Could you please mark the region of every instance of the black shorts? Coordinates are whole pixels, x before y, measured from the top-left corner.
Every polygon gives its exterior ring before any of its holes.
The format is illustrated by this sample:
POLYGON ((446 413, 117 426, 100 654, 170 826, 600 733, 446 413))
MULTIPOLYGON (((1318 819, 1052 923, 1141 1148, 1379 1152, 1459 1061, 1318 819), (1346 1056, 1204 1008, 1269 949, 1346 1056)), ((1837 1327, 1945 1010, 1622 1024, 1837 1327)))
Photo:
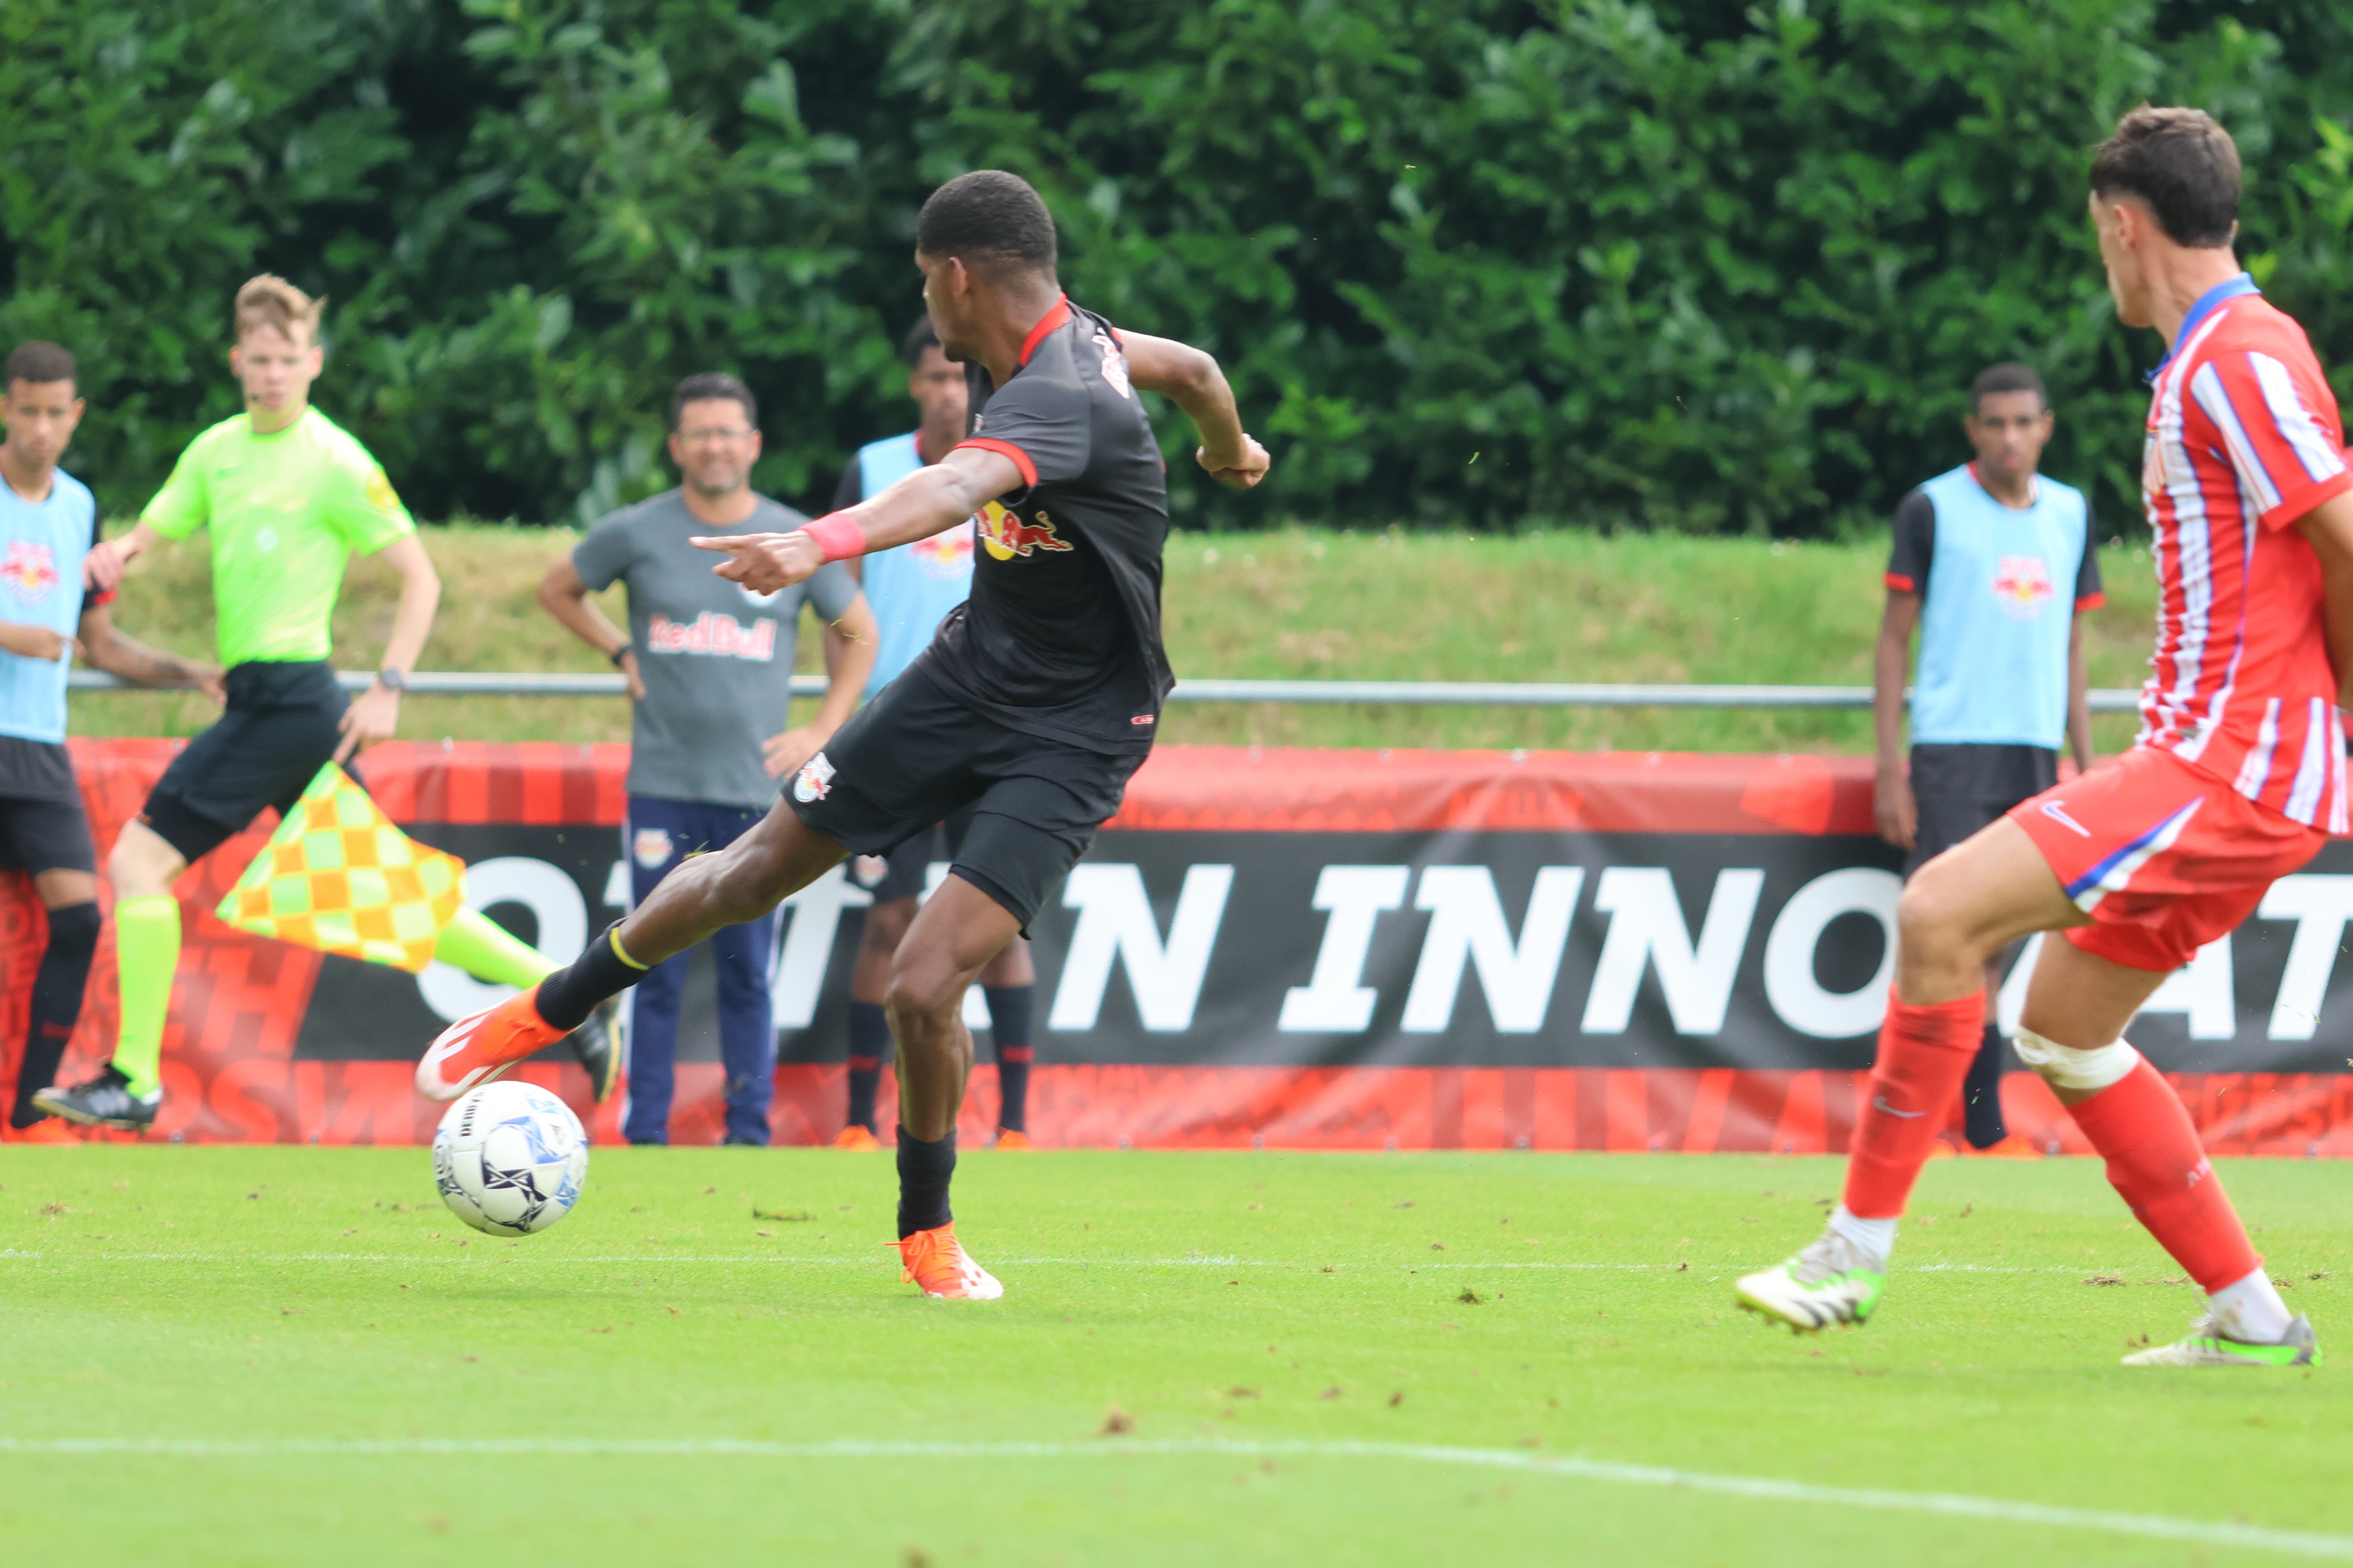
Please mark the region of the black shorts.
POLYGON ((93 840, 81 800, 79 795, 46 797, 0 797, 0 869, 20 870, 35 875, 59 868, 95 874, 96 863, 93 840))
POLYGON ((993 898, 1027 926, 1121 803, 1125 784, 1145 754, 1111 755, 1022 733, 961 704, 923 675, 920 665, 911 668, 837 732, 828 745, 786 784, 782 796, 806 826, 860 855, 886 855, 913 840, 924 840, 934 826, 969 810, 969 823, 952 858, 953 872, 993 898))
POLYGON ((1916 846, 1905 865, 1906 876, 1931 858, 1989 826, 2015 805, 2057 784, 2058 752, 2052 749, 2004 744, 1923 744, 1912 748, 1910 778, 1917 813, 1916 846))
POLYGON ((933 826, 916 833, 883 857, 861 857, 852 874, 877 904, 923 896, 931 865, 940 861, 955 862, 971 826, 973 808, 968 808, 933 826), (866 879, 867 871, 879 868, 871 884, 866 879))
POLYGON ((340 720, 349 704, 330 664, 320 662, 248 662, 227 671, 226 712, 175 757, 152 792, 138 818, 191 864, 249 825, 265 806, 287 812, 341 744, 340 720))

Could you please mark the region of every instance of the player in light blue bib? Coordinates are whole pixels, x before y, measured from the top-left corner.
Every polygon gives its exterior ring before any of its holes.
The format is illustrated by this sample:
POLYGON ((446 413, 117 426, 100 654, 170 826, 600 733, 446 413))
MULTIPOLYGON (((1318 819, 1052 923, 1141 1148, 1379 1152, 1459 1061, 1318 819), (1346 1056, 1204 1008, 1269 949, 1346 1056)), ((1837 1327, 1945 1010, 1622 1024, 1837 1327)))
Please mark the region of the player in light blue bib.
POLYGON ((50 1087, 74 1026, 100 929, 94 846, 66 742, 68 669, 78 648, 92 666, 136 686, 200 688, 220 700, 221 671, 149 648, 113 629, 109 592, 85 594, 81 563, 98 535, 91 491, 58 467, 84 410, 72 355, 58 344, 36 342, 16 348, 0 372, 0 867, 27 872, 47 912, 47 942, 34 981, 26 1038, 4 1137, 8 1141, 73 1142, 64 1123, 34 1104, 34 1095, 50 1087))
MULTIPOLYGON (((874 1117, 881 1066, 892 1042, 882 1004, 893 955, 929 886, 932 865, 953 859, 965 824, 953 820, 907 840, 885 858, 861 857, 852 861, 850 876, 872 896, 852 974, 849 1012, 849 1107, 839 1147, 868 1150, 879 1146, 874 1117)), ((865 694, 871 701, 930 645, 943 619, 966 601, 973 575, 976 523, 970 519, 945 532, 846 563, 860 580, 879 627, 880 647, 865 694)), ((936 462, 966 436, 967 388, 963 368, 945 358, 927 316, 909 332, 902 350, 909 370, 908 391, 922 414, 918 430, 870 443, 852 458, 834 496, 834 510, 851 507, 925 465, 936 462)), ((1026 939, 1014 942, 981 973, 1000 1087, 998 1148, 1027 1148, 1026 1105, 1034 1014, 1035 973, 1026 939)))
MULTIPOLYGON (((1898 506, 1874 674, 1878 824, 1883 838, 1908 852, 1907 873, 2058 782, 2059 746, 2070 742, 2079 771, 2093 760, 2079 617, 2103 603, 2092 515, 2084 494, 2037 471, 2054 422, 2039 377, 2027 365, 1995 364, 1977 377, 1964 429, 1977 458, 1915 489, 1898 506), (1920 654, 1912 684, 1908 770, 1903 748, 1905 681, 1915 628, 1920 654)), ((2001 1146, 2007 1138, 1998 1091, 2009 1052, 1988 1006, 1984 1038, 1963 1090, 1966 1142, 1980 1150, 2001 1146)))

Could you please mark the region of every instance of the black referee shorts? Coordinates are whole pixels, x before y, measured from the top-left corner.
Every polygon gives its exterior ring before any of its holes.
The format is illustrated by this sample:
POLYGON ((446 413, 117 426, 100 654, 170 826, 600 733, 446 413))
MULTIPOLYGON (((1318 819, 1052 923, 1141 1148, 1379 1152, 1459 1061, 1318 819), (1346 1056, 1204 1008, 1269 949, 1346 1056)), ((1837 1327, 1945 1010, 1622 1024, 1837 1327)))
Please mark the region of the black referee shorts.
POLYGON ((339 722, 349 703, 327 662, 253 662, 236 666, 226 674, 227 703, 223 716, 192 741, 165 769, 138 818, 191 864, 248 826, 265 806, 287 812, 334 752, 342 739, 339 722))
POLYGON ((1110 755, 1022 733, 957 702, 923 674, 919 665, 910 668, 843 727, 782 791, 785 801, 807 826, 860 855, 886 855, 914 839, 922 842, 927 861, 934 826, 969 812, 969 824, 953 855, 951 870, 999 902, 1026 928, 1120 805, 1126 784, 1144 754, 1110 755))
POLYGON ((1907 878, 1924 863, 1986 828, 2017 805, 2057 784, 2057 751, 2023 745, 1947 743, 1915 745, 1911 752, 1910 778, 1916 808, 1916 844, 1904 868, 1907 878))

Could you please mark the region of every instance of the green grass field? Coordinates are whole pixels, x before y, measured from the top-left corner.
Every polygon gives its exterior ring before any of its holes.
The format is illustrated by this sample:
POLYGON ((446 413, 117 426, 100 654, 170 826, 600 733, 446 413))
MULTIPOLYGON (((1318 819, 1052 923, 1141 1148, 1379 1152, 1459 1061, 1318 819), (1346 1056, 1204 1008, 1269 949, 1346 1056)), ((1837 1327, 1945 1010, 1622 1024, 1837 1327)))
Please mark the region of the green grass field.
MULTIPOLYGON (((1290 530, 1254 534, 1177 535, 1166 552, 1166 643, 1179 677, 1832 684, 1865 687, 1883 594, 1884 543, 1815 544, 1560 531, 1512 536, 1290 530)), ((1478 746, 1587 749, 1868 752, 1870 721, 1864 713, 1178 704, 1171 707, 1161 738, 1174 742, 1357 746, 1478 746)), ((532 599, 541 572, 575 537, 561 531, 470 526, 429 529, 426 537, 445 580, 444 606, 422 665, 436 669, 603 671, 602 661, 555 626, 532 599)), ((626 741, 629 716, 620 700, 414 698, 404 706, 403 731, 411 738, 626 741)), ((213 633, 208 566, 200 544, 179 544, 137 564, 118 614, 126 629, 186 654, 206 654, 213 633)), ((2137 687, 2153 640, 2155 584, 2147 562, 2121 544, 2103 552, 2109 605, 2092 616, 2091 675, 2094 686, 2137 687)), ((211 710, 189 696, 84 694, 72 703, 77 734, 186 734, 208 721, 211 710)), ((353 561, 336 628, 340 663, 366 669, 390 627, 396 581, 379 563, 353 561)), ((2132 719, 2098 721, 2101 749, 2120 750, 2131 737, 2132 719)), ((804 625, 802 668, 817 668, 817 638, 804 625)), ((607 595, 608 613, 621 619, 618 592, 607 595)))
MULTIPOLYGON (((889 1161, 828 1152, 598 1151, 584 1205, 556 1230, 520 1244, 473 1235, 438 1205, 424 1151, 91 1146, 0 1151, 0 1539, 16 1563, 1042 1563, 2214 1564, 2353 1557, 2353 1495, 2343 1483, 2353 1396, 2343 1373, 2124 1370, 2126 1345, 2179 1333, 2195 1302, 2086 1161, 1936 1163, 1926 1171, 1879 1322, 1819 1340, 1764 1330, 1730 1307, 1730 1279, 1810 1237, 1838 1182, 1836 1161, 1663 1156, 972 1153, 957 1187, 962 1230, 1009 1293, 994 1305, 916 1300, 891 1266, 889 1161)), ((2348 1344, 2353 1167, 2232 1163, 2224 1173, 2293 1303, 2348 1344)))

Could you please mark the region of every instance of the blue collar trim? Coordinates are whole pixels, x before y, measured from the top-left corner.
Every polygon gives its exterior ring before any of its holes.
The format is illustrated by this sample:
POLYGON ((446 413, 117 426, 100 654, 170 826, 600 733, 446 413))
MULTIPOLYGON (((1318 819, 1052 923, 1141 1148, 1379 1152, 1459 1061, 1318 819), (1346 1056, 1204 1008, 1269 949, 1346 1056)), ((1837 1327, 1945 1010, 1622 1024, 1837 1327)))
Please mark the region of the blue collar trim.
POLYGON ((2173 362, 2180 345, 2189 341, 2193 331, 2211 311, 2228 300, 2245 295, 2258 295, 2262 292, 2247 272, 2242 272, 2209 289, 2193 303, 2178 331, 2173 345, 2156 367, 2144 374, 2144 382, 2153 384, 2173 362))

